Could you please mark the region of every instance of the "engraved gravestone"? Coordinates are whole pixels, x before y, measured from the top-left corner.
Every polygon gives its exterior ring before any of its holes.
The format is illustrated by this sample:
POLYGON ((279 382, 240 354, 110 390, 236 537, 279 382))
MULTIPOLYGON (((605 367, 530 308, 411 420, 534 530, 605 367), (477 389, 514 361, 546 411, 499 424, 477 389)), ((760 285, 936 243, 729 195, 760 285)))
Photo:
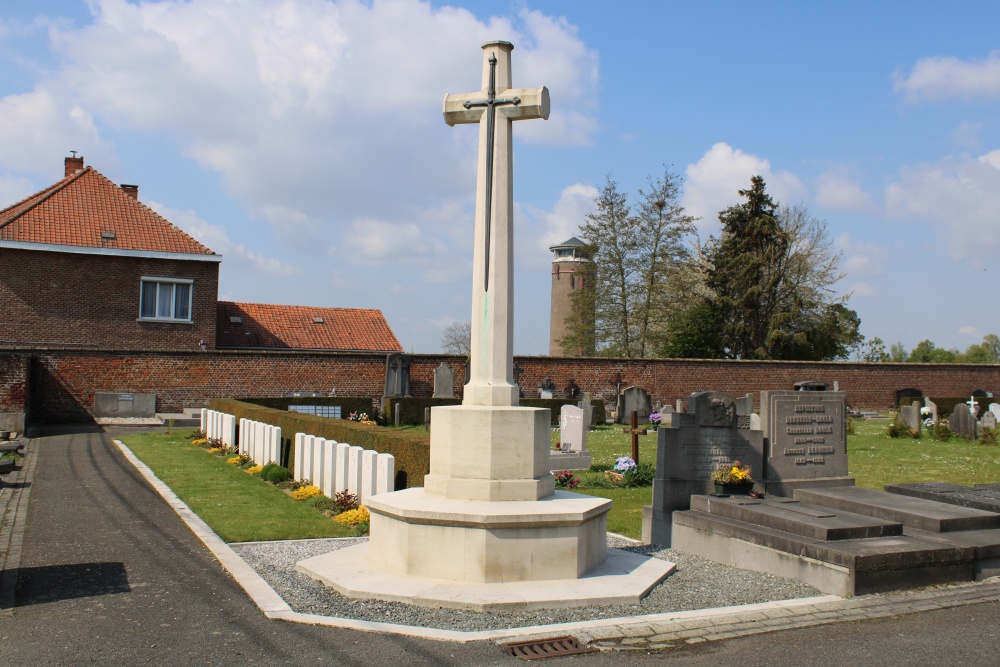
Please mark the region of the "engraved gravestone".
POLYGON ((574 470, 589 469, 591 464, 591 456, 586 447, 587 433, 587 424, 584 418, 586 413, 584 409, 573 405, 563 405, 560 411, 559 423, 560 427, 560 450, 551 452, 550 457, 550 470, 574 470))
POLYGON ((586 430, 590 430, 594 425, 594 413, 591 401, 591 395, 588 393, 584 393, 583 397, 580 402, 579 406, 582 411, 583 423, 586 430))
POLYGON ((979 420, 979 424, 980 428, 984 428, 995 429, 997 424, 996 416, 991 411, 987 410, 983 414, 982 418, 979 420))
POLYGON ((389 397, 410 397, 409 377, 410 371, 410 356, 400 353, 391 353, 386 356, 385 390, 384 396, 389 397))
POLYGON ((765 488, 767 493, 790 497, 796 488, 854 486, 854 480, 848 476, 846 432, 846 392, 762 391, 761 396, 761 426, 765 440, 765 488))
POLYGON ((434 385, 433 398, 454 398, 453 378, 453 372, 450 366, 446 362, 442 362, 434 371, 434 385))
POLYGON ((954 408, 949 418, 949 426, 952 432, 962 437, 971 438, 975 437, 975 419, 967 403, 959 403, 954 408))
POLYGON ((640 422, 648 422, 648 417, 652 410, 652 403, 649 394, 642 388, 633 386, 624 390, 621 396, 620 402, 621 408, 619 411, 619 423, 629 423, 633 411, 638 412, 638 418, 640 422))
POLYGON ((901 405, 899 411, 899 419, 911 430, 920 431, 922 424, 920 413, 920 401, 915 400, 911 405, 901 405))
POLYGON ((988 410, 993 413, 994 417, 1000 421, 1000 404, 996 403, 989 403, 988 410))
POLYGON ((750 431, 750 415, 737 415, 735 402, 733 398, 721 392, 697 392, 688 398, 688 411, 674 413, 671 428, 662 428, 658 431, 656 477, 654 481, 652 505, 643 508, 643 542, 670 546, 672 517, 673 511, 689 509, 691 495, 710 493, 715 489, 710 476, 721 464, 730 465, 737 461, 744 465, 749 465, 755 478, 759 479, 763 458, 763 432, 750 431))

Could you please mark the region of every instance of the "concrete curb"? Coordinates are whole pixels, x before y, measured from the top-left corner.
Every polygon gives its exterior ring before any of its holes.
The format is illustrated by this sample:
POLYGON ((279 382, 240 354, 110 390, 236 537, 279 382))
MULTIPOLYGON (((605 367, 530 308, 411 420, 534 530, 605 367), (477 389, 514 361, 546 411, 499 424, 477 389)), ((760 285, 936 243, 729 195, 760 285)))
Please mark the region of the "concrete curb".
POLYGON ((31 482, 35 474, 35 447, 30 439, 24 445, 24 462, 16 475, 8 474, 8 480, 17 486, 10 487, 5 484, 0 491, 0 504, 3 508, 0 524, 0 599, 0 616, 11 616, 14 612, 14 594, 17 588, 17 577, 21 564, 21 556, 24 546, 24 530, 28 521, 28 503, 31 498, 31 482))
POLYGON ((886 595, 874 595, 845 599, 830 595, 738 606, 485 631, 461 631, 374 622, 296 612, 248 565, 118 439, 115 443, 126 457, 178 514, 268 618, 306 624, 455 642, 526 640, 564 634, 574 634, 584 643, 594 643, 602 649, 664 649, 683 643, 694 643, 836 622, 883 617, 1000 600, 1000 579, 886 595))

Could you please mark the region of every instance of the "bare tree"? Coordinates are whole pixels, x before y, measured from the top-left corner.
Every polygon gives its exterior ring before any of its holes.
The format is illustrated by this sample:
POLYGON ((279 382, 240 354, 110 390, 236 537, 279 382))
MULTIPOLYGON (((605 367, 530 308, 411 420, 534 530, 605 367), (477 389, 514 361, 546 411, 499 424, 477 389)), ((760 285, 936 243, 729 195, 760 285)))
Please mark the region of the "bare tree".
POLYGON ((443 330, 441 343, 443 352, 447 354, 468 355, 471 353, 471 321, 457 321, 450 324, 443 330))

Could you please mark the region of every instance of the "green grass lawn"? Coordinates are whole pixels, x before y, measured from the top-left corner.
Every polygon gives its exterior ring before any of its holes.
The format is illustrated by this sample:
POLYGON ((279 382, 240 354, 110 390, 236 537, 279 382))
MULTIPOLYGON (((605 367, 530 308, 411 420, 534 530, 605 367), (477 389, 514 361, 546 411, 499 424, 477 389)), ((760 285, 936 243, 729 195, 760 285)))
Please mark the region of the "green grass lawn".
POLYGON ((232 542, 351 536, 354 530, 323 516, 320 512, 293 499, 279 489, 250 475, 185 439, 184 432, 134 434, 120 439, 166 484, 225 541, 232 542))
POLYGON ((1000 482, 1000 445, 970 442, 954 436, 947 442, 934 441, 925 430, 920 439, 904 438, 889 438, 886 434, 888 420, 859 420, 855 423, 855 433, 848 436, 848 460, 849 472, 860 486, 879 489, 888 484, 938 481, 966 485, 1000 482))
MULTIPOLYGON (((354 531, 325 517, 317 511, 294 500, 280 490, 253 477, 184 440, 183 433, 136 434, 122 440, 203 519, 227 542, 349 536, 354 531)), ((965 485, 1000 482, 1000 445, 985 445, 954 438, 947 442, 934 441, 925 433, 920 440, 886 437, 886 420, 857 420, 854 434, 848 436, 849 472, 860 486, 879 489, 885 484, 930 481, 942 481, 965 485)), ((608 517, 608 530, 637 539, 641 536, 641 506, 651 504, 652 487, 626 488, 597 488, 582 486, 577 492, 611 499, 615 504, 608 517)), ((631 441, 620 426, 600 426, 587 437, 594 467, 599 471, 611 468, 619 456, 631 456, 631 441)), ((653 431, 640 438, 640 462, 656 463, 656 435, 653 431)), ((559 441, 559 431, 552 431, 552 444, 559 441)), ((583 478, 600 479, 600 475, 592 473, 583 478)))

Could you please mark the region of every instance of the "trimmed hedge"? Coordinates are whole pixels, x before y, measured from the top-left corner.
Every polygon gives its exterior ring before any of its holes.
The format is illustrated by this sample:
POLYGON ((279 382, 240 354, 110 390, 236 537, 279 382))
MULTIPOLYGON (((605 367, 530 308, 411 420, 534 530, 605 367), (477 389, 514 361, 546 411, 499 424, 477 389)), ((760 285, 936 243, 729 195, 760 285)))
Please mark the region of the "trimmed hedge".
MULTIPOLYGON (((429 471, 430 452, 429 437, 422 432, 402 431, 354 422, 344 419, 331 419, 268 407, 255 403, 233 399, 213 399, 210 403, 210 409, 233 415, 238 419, 245 418, 265 423, 282 428, 282 448, 281 463, 291 469, 294 458, 294 434, 300 432, 393 455, 395 459, 397 489, 422 486, 424 477, 429 471)), ((275 399, 282 402, 289 399, 275 399)))
POLYGON ((366 412, 372 420, 378 420, 378 408, 369 397, 341 396, 324 397, 281 397, 271 398, 263 397, 259 398, 253 397, 235 399, 244 402, 280 410, 288 410, 290 405, 339 405, 342 409, 342 416, 345 420, 351 412, 366 412))
MULTIPOLYGON (((401 408, 400 423, 407 425, 423 425, 424 408, 437 406, 460 405, 462 399, 407 398, 395 397, 386 397, 384 401, 385 413, 385 423, 394 425, 395 405, 399 404, 401 408)), ((563 405, 577 405, 580 400, 566 399, 520 399, 519 403, 520 407, 546 408, 550 410, 551 426, 558 426, 560 410, 563 405)), ((592 404, 595 424, 605 424, 605 409, 603 400, 593 400, 592 404)))
POLYGON ((462 399, 386 397, 384 403, 385 424, 395 425, 395 405, 400 405, 400 423, 407 425, 422 425, 424 421, 424 409, 430 407, 457 405, 461 405, 462 399))

